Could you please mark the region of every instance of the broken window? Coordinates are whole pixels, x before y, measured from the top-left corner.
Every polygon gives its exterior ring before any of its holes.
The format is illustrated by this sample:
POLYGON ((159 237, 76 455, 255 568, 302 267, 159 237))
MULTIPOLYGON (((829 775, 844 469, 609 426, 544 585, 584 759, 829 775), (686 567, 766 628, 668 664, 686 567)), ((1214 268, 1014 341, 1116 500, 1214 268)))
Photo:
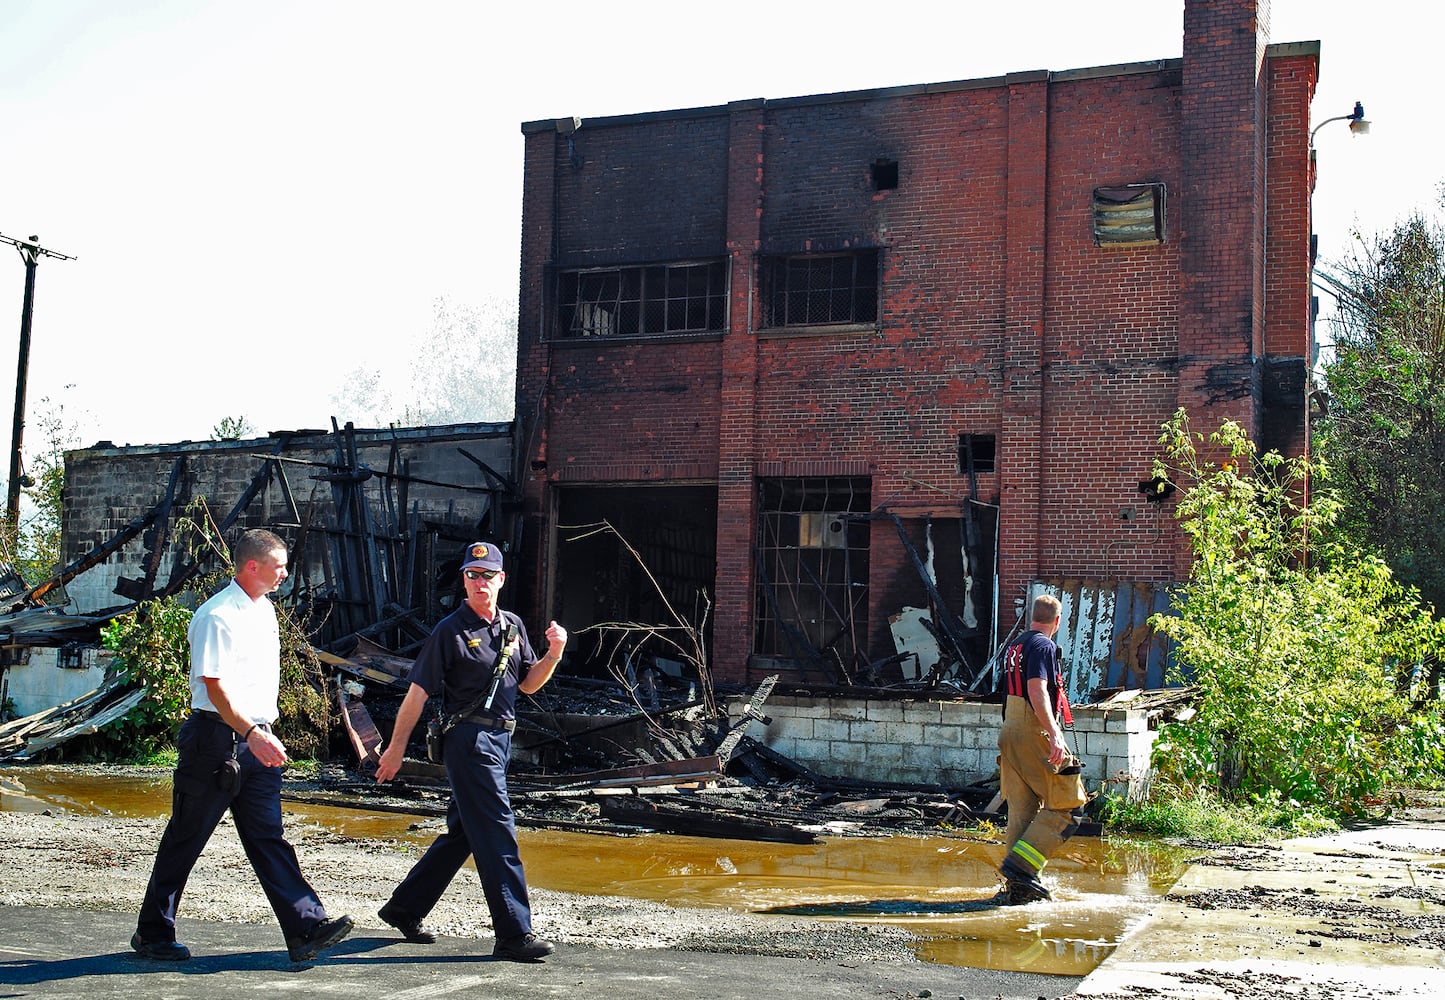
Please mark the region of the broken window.
POLYGON ((755 653, 761 656, 788 658, 805 663, 825 660, 851 669, 858 655, 866 650, 868 601, 870 481, 865 477, 764 479, 759 482, 758 578, 755 601, 755 653))
POLYGON ((720 332, 726 329, 727 267, 724 260, 646 266, 560 271, 556 277, 557 330, 560 337, 621 337, 681 333, 720 332))
POLYGON ((1093 231, 1095 244, 1102 246, 1132 246, 1161 244, 1164 239, 1164 216, 1165 186, 1161 183, 1143 183, 1120 186, 1095 188, 1093 195, 1093 231))
POLYGON ((899 185, 899 169, 897 161, 883 159, 874 162, 870 170, 874 189, 879 191, 897 189, 899 185))
POLYGON ((996 440, 993 434, 961 434, 959 438, 959 473, 966 476, 976 474, 992 473, 996 471, 996 440))
POLYGON ((763 291, 764 327, 778 327, 875 323, 877 319, 878 289, 878 253, 875 249, 842 253, 793 255, 763 258, 760 269, 763 291))
MULTIPOLYGON (((716 577, 717 490, 715 486, 622 486, 618 485, 565 486, 558 490, 557 524, 558 540, 553 596, 556 619, 563 622, 632 623, 637 627, 625 643, 629 660, 640 664, 659 656, 679 661, 690 644, 674 627, 683 623, 706 630, 707 608, 716 577), (611 526, 611 531, 596 530, 601 523, 611 526)), ((598 641, 568 644, 569 673, 606 677, 620 631, 598 631, 598 641)))

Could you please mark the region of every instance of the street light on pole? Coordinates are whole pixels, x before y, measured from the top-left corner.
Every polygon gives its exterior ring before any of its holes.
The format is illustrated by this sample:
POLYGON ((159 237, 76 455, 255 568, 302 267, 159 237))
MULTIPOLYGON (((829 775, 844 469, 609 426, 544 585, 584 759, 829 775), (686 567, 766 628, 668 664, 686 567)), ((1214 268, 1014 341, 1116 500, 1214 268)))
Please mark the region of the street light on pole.
MULTIPOLYGON (((1328 123, 1346 120, 1352 136, 1369 135, 1370 122, 1366 120, 1362 102, 1356 101, 1350 114, 1324 119, 1309 132, 1309 168, 1312 174, 1309 191, 1310 252, 1309 257, 1310 273, 1306 386, 1306 397, 1304 403, 1304 444, 1306 458, 1311 455, 1312 420, 1311 408, 1317 398, 1323 398, 1312 387, 1314 383, 1314 368, 1318 358, 1315 325, 1320 302, 1315 294, 1315 266, 1317 255, 1317 236, 1314 232, 1313 198, 1316 163, 1315 136, 1328 123)), ((1311 482, 1307 471, 1304 483, 1304 506, 1309 508, 1311 492, 1311 482)), ((1307 555, 1309 550, 1308 531, 1302 537, 1302 549, 1307 555)))
POLYGON ((1363 107, 1361 102, 1357 101, 1352 112, 1348 115, 1331 117, 1321 122, 1311 131, 1309 139, 1309 147, 1313 150, 1315 143, 1315 134, 1327 124, 1337 121, 1348 121, 1351 135, 1368 135, 1371 122, 1365 120, 1363 107))
MULTIPOLYGON (((1316 160, 1315 137, 1323 127, 1333 122, 1346 121, 1352 136, 1369 135, 1371 123, 1366 118, 1362 102, 1356 101, 1350 114, 1327 118, 1315 125, 1309 134, 1309 166, 1313 176, 1316 160)), ((1315 281, 1315 266, 1317 255, 1317 236, 1314 231, 1313 194, 1314 184, 1312 175, 1309 200, 1310 244, 1310 307, 1309 320, 1310 368, 1316 363, 1315 322, 1318 311, 1318 298, 1314 295, 1315 281)))
POLYGON ((23 486, 31 485, 24 476, 22 454, 24 417, 36 269, 41 256, 72 261, 76 258, 41 247, 37 235, 23 240, 0 234, 0 241, 16 246, 25 265, 26 272, 20 334, 6 514, 7 524, 12 532, 18 531, 20 491, 23 486))

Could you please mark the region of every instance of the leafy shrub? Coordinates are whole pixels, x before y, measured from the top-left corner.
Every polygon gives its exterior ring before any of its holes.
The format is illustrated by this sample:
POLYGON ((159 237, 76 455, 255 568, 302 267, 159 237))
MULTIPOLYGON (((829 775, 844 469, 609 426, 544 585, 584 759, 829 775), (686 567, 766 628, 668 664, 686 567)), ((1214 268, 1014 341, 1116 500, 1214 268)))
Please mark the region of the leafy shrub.
POLYGON ((1131 801, 1119 796, 1102 797, 1097 814, 1110 828, 1161 837, 1199 839, 1219 843, 1253 843, 1274 840, 1284 836, 1303 836, 1338 831, 1337 823, 1317 812, 1286 806, 1272 797, 1256 802, 1227 800, 1216 793, 1205 791, 1191 796, 1152 795, 1141 801, 1131 801))
POLYGON ((190 707, 188 628, 194 612, 173 597, 141 603, 136 609, 111 621, 101 632, 103 645, 114 653, 114 662, 119 674, 147 690, 140 704, 124 717, 104 727, 88 748, 91 754, 107 759, 152 755, 170 742, 190 707))
POLYGON ((324 693, 326 685, 320 662, 303 629, 284 609, 277 608, 281 634, 281 671, 278 704, 280 716, 275 730, 287 748, 288 757, 322 759, 327 756, 333 711, 331 702, 324 693))
POLYGON ((1191 433, 1182 409, 1164 428, 1164 455, 1154 471, 1182 488, 1176 515, 1196 554, 1189 578, 1174 599, 1175 614, 1156 615, 1151 624, 1175 643, 1177 677, 1199 687, 1198 714, 1162 733, 1156 756, 1161 792, 1178 796, 1207 792, 1235 801, 1275 802, 1286 808, 1318 807, 1335 814, 1353 814, 1379 802, 1389 777, 1431 767, 1430 728, 1399 690, 1398 666, 1439 656, 1443 628, 1377 557, 1352 550, 1325 534, 1338 515, 1338 503, 1324 490, 1304 499, 1325 470, 1305 459, 1285 460, 1274 452, 1260 457, 1240 426, 1228 421, 1206 439, 1191 433))
MULTIPOLYGON (((115 619, 101 631, 103 644, 114 653, 115 667, 126 679, 147 688, 145 698, 128 715, 104 727, 98 735, 79 747, 85 754, 103 759, 132 759, 152 755, 170 745, 190 706, 188 628, 194 613, 174 597, 142 603, 135 610, 115 619)), ((319 662, 305 635, 284 610, 278 608, 282 649, 277 731, 291 757, 324 757, 328 748, 331 718, 330 703, 321 690, 324 686, 319 662)))

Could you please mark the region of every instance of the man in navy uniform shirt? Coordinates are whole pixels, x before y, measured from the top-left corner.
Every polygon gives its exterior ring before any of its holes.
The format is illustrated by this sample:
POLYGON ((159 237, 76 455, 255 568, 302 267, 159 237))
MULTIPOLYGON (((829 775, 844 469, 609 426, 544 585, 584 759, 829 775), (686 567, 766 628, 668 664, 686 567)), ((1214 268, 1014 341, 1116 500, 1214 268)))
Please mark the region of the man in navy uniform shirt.
POLYGON ((437 625, 418 655, 408 677, 410 684, 377 769, 377 782, 389 781, 400 769, 406 744, 430 697, 442 695, 444 717, 456 720, 443 739, 443 758, 452 792, 446 831, 435 840, 378 914, 412 942, 431 943, 436 938, 422 923, 470 854, 474 859, 496 938, 493 955, 511 961, 536 961, 553 952, 555 946, 533 933, 528 895, 506 783, 517 693, 534 694, 552 677, 565 647, 568 633, 554 621, 548 624, 546 654, 538 659, 517 616, 499 609, 498 595, 505 581, 501 552, 490 542, 473 542, 465 551, 461 569, 466 602, 437 625))

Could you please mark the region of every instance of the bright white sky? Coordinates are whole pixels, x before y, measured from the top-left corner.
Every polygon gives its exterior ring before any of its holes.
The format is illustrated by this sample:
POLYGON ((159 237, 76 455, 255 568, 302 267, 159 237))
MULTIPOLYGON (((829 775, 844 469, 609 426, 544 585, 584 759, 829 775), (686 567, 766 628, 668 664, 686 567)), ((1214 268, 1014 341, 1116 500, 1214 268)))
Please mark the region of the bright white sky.
MULTIPOLYGON (((0 234, 29 237, 77 259, 39 265, 28 382, 27 455, 38 449, 36 414, 46 399, 77 429, 79 445, 160 443, 207 439, 221 418, 243 416, 259 431, 331 426, 333 391, 359 365, 395 372, 401 390, 417 340, 430 329, 435 300, 476 305, 517 296, 523 122, 575 115, 585 118, 772 98, 1179 57, 1182 47, 1183 0, 1061 0, 814 3, 744 0, 714 7, 673 1, 496 3, 479 0, 0 0, 0 234)), ((1315 123, 1364 103, 1373 133, 1360 139, 1332 123, 1317 138, 1320 177, 1314 204, 1322 258, 1340 255, 1354 225, 1373 235, 1418 210, 1435 211, 1445 168, 1438 94, 1445 6, 1400 0, 1273 0, 1272 41, 1322 41, 1315 123)), ((15 370, 25 267, 13 247, 0 247, 0 371, 15 370)), ((13 395, 0 396, 1 480, 8 468, 13 395)))

